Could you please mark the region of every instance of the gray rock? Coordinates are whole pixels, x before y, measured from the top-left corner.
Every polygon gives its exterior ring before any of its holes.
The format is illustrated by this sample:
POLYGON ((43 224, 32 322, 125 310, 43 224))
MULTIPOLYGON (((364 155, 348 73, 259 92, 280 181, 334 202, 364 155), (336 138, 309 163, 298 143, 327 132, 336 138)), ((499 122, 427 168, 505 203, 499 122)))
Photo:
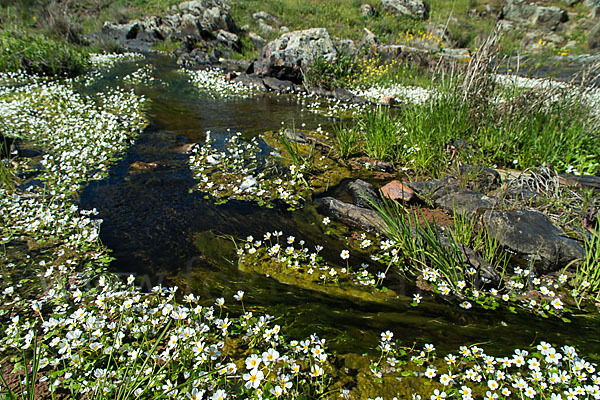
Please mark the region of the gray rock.
POLYGON ((376 35, 368 29, 364 27, 363 31, 365 32, 365 36, 363 39, 362 43, 363 43, 370 46, 375 46, 378 44, 378 40, 376 35))
POLYGON ((513 21, 523 25, 527 25, 545 28, 551 30, 556 30, 558 26, 568 20, 568 13, 559 7, 555 6, 540 6, 521 0, 508 0, 502 11, 502 18, 513 21))
POLYGON ((306 144, 311 143, 310 141, 302 132, 288 128, 284 130, 283 134, 287 140, 298 143, 299 144, 306 144))
POLYGON ((234 82, 243 84, 248 87, 261 89, 262 90, 268 90, 264 83, 262 78, 252 74, 242 73, 234 79, 234 82))
POLYGON ((588 34, 587 43, 589 48, 593 50, 600 48, 600 22, 598 22, 590 31, 588 34))
POLYGON ((444 195, 434 201, 435 206, 451 211, 456 214, 465 214, 469 216, 472 216, 482 209, 490 209, 496 207, 500 202, 497 198, 487 196, 479 192, 468 190, 458 190, 444 195))
POLYGON ((227 47, 236 51, 241 51, 241 44, 239 39, 237 35, 231 32, 223 30, 218 30, 216 33, 216 38, 217 42, 227 47))
POLYGON ((371 17, 376 15, 376 10, 372 5, 368 4, 365 3, 360 6, 360 15, 365 16, 371 17))
POLYGON ((271 33, 275 32, 276 30, 274 27, 268 24, 264 21, 263 20, 259 20, 258 24, 261 31, 268 34, 271 33))
POLYGON ((175 14, 162 17, 154 16, 149 16, 137 21, 126 24, 116 24, 109 22, 105 23, 98 37, 106 37, 126 47, 136 49, 147 49, 156 42, 168 39, 183 39, 187 37, 197 41, 202 40, 214 40, 218 38, 219 42, 231 48, 239 48, 239 40, 232 36, 239 31, 229 13, 229 6, 221 0, 198 0, 184 2, 170 9, 175 14))
POLYGON ((264 11, 259 11, 261 12, 257 12, 252 15, 253 19, 257 21, 262 20, 266 22, 271 24, 275 24, 278 23, 278 19, 272 15, 264 11))
POLYGON ((327 214, 341 220, 341 221, 366 230, 375 231, 383 231, 384 227, 383 221, 375 211, 346 203, 331 197, 326 197, 318 200, 319 205, 324 208, 327 214))
POLYGON ((263 82, 268 89, 284 93, 289 93, 294 92, 295 86, 292 82, 288 81, 283 81, 279 79, 272 77, 264 77, 263 82))
POLYGON ((283 26, 279 29, 280 33, 289 33, 290 31, 290 30, 287 26, 283 26))
POLYGON ((384 10, 389 13, 402 16, 407 16, 416 19, 422 20, 426 20, 429 15, 429 8, 428 4, 421 0, 381 0, 381 5, 384 10))
POLYGON ((538 262, 542 273, 556 271, 566 266, 569 262, 585 256, 585 250, 578 242, 567 237, 542 214, 538 212, 525 210, 499 212, 490 210, 484 213, 483 221, 488 234, 496 238, 500 244, 523 257, 531 258, 538 262))
POLYGON ((460 164, 459 171, 461 175, 461 179, 465 179, 470 182, 474 182, 479 187, 482 189, 486 189, 488 190, 500 184, 501 180, 500 174, 495 170, 491 168, 475 166, 466 164, 460 164))
POLYGON ((259 75, 275 77, 282 80, 288 80, 298 84, 302 82, 302 71, 307 69, 316 59, 323 58, 329 61, 335 61, 337 58, 337 52, 327 30, 322 28, 313 28, 307 30, 290 32, 283 35, 280 38, 268 43, 263 49, 260 57, 254 64, 254 72, 259 75))
POLYGON ((358 180, 353 181, 348 184, 348 189, 352 196, 353 204, 359 207, 368 208, 372 208, 372 203, 379 205, 383 204, 382 203, 378 193, 378 189, 373 185, 360 179, 356 179, 358 180))
POLYGON ((448 175, 441 179, 437 180, 432 180, 421 182, 410 182, 405 184, 416 192, 421 198, 425 198, 435 202, 437 200, 447 195, 461 190, 458 181, 454 178, 448 175))
POLYGON ((267 41, 259 35, 253 32, 249 32, 248 37, 256 49, 260 51, 266 45, 267 41))

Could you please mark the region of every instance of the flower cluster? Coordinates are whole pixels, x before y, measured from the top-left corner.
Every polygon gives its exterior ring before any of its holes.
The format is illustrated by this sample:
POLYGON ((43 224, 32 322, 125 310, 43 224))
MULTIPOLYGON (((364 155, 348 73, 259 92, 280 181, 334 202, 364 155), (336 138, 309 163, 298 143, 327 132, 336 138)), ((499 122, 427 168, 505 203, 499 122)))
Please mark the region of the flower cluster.
POLYGON ((204 94, 212 98, 218 98, 222 99, 229 98, 242 98, 250 96, 255 93, 257 89, 248 87, 240 83, 227 81, 223 73, 223 71, 215 68, 206 68, 208 69, 194 70, 183 69, 182 72, 188 75, 193 85, 197 87, 204 94))
POLYGON ((145 56, 139 53, 134 53, 128 52, 126 53, 118 54, 114 53, 108 54, 103 54, 99 53, 90 55, 90 62, 95 68, 102 67, 109 68, 118 62, 127 61, 132 61, 141 60, 145 58, 145 56))
POLYGON ((400 374, 404 376, 416 376, 426 378, 431 383, 428 393, 413 394, 414 399, 425 399, 438 400, 452 397, 465 400, 480 398, 487 400, 508 398, 531 399, 600 399, 600 377, 597 373, 597 366, 580 357, 575 348, 568 346, 557 348, 543 341, 529 350, 517 349, 508 356, 496 357, 486 354, 483 349, 477 346, 461 346, 457 355, 448 354, 442 358, 437 356, 434 345, 426 344, 422 350, 403 347, 397 342, 392 341, 393 332, 382 332, 379 348, 381 352, 380 361, 371 367, 375 374, 400 374))
POLYGON ((198 182, 198 189, 224 203, 230 199, 256 201, 261 205, 271 205, 273 201, 279 200, 294 208, 300 207, 303 202, 302 191, 307 188, 302 169, 293 165, 289 167, 276 163, 270 157, 263 155, 264 151, 256 137, 249 141, 244 140, 240 132, 236 132, 226 139, 222 150, 216 147, 216 140, 211 139, 211 132, 209 131, 203 146, 194 148, 189 159, 190 166, 198 182))

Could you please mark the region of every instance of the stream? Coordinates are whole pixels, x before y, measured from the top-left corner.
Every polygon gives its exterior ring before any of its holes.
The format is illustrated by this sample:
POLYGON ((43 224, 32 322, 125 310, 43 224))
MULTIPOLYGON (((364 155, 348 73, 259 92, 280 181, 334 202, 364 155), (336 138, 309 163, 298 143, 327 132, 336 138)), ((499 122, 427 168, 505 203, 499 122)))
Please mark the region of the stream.
POLYGON ((81 195, 80 206, 86 209, 96 208, 102 221, 101 240, 113 253, 112 270, 124 276, 135 274, 146 290, 157 284, 176 284, 185 292, 192 292, 211 304, 216 297, 224 297, 232 312, 240 309, 231 297, 239 290, 245 291, 244 304, 247 310, 268 313, 276 317, 288 337, 303 337, 313 332, 326 339, 331 349, 339 353, 361 353, 373 351, 379 341, 380 332, 390 329, 405 345, 433 343, 438 349, 452 351, 465 344, 485 343, 488 354, 501 353, 542 340, 577 346, 583 353, 597 356, 600 345, 598 317, 574 316, 570 324, 553 317, 546 319, 521 311, 515 314, 503 308, 494 311, 477 308, 464 310, 439 298, 427 298, 417 307, 411 307, 412 296, 417 290, 410 281, 392 289, 404 296, 394 305, 377 304, 315 292, 280 283, 266 276, 238 271, 233 239, 240 241, 250 235, 260 239, 265 232, 279 231, 306 240, 308 245, 321 244, 325 249, 325 257, 336 263, 346 243, 333 235, 326 235, 321 216, 310 202, 303 210, 288 211, 283 208, 262 208, 254 204, 232 201, 218 206, 193 189, 195 182, 187 161, 189 156, 182 151, 183 146, 204 141, 206 130, 219 139, 239 130, 246 139, 269 131, 304 123, 308 129, 331 127, 332 120, 312 113, 293 95, 261 94, 244 99, 214 99, 200 95, 170 57, 150 55, 144 61, 118 63, 92 85, 82 90, 91 92, 114 81, 114 77, 130 73, 146 63, 153 64, 155 82, 135 86, 136 91, 151 100, 147 112, 149 125, 120 161, 112 167, 108 178, 90 183, 81 195), (151 168, 135 168, 136 163, 157 163, 151 168))

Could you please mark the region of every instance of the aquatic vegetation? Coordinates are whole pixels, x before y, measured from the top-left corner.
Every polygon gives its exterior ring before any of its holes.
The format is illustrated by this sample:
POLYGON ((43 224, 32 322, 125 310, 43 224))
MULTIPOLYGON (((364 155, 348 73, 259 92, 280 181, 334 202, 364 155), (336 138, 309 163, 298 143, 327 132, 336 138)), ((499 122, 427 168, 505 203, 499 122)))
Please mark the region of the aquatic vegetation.
MULTIPOLYGON (((326 261, 321 254, 323 246, 317 244, 314 248, 309 248, 303 239, 298 240, 293 236, 284 237, 283 232, 266 232, 261 238, 248 237, 238 245, 239 267, 244 270, 253 271, 270 276, 282 282, 292 284, 333 295, 360 299, 367 301, 390 304, 398 299, 398 294, 388 289, 381 290, 386 274, 382 271, 377 271, 378 265, 372 266, 363 263, 359 266, 350 265, 350 251, 346 249, 342 250, 337 264, 326 261)), ((371 246, 371 240, 363 233, 360 238, 359 248, 365 248, 371 246)))
POLYGON ((198 182, 198 189, 206 193, 220 202, 225 202, 231 199, 255 201, 262 205, 269 205, 278 200, 283 202, 292 208, 300 207, 304 200, 303 193, 308 187, 304 175, 304 167, 298 167, 294 164, 288 167, 263 154, 266 150, 260 146, 259 139, 255 137, 249 141, 244 141, 239 131, 225 139, 223 150, 215 145, 216 141, 211 138, 211 132, 207 132, 205 143, 193 149, 189 160, 190 166, 198 182))
POLYGON ((146 57, 140 53, 125 52, 120 54, 114 53, 105 54, 99 53, 90 54, 90 63, 96 68, 100 67, 104 67, 109 68, 113 66, 118 62, 129 61, 135 61, 142 60, 146 57))
POLYGON ((124 77, 122 81, 130 85, 148 84, 156 80, 153 75, 154 69, 151 65, 146 65, 131 73, 124 77))
POLYGON ((597 365, 587 361, 579 355, 574 347, 567 345, 558 348, 544 341, 528 349, 515 349, 513 353, 499 357, 486 354, 483 348, 476 345, 470 346, 461 346, 457 354, 448 354, 439 357, 433 344, 425 344, 422 349, 402 346, 400 342, 393 340, 393 331, 381 332, 381 340, 378 348, 381 352, 379 360, 371 365, 371 370, 375 376, 390 375, 410 381, 414 377, 420 377, 427 380, 428 386, 418 393, 413 394, 412 399, 429 399, 433 400, 449 398, 466 399, 482 398, 488 400, 505 398, 534 399, 600 399, 600 377, 597 372, 597 365))
POLYGON ((189 76, 191 83, 201 91, 201 93, 212 98, 244 98, 256 93, 257 89, 250 88, 240 83, 227 81, 223 73, 223 71, 215 68, 206 68, 208 69, 196 70, 181 69, 181 72, 189 76))

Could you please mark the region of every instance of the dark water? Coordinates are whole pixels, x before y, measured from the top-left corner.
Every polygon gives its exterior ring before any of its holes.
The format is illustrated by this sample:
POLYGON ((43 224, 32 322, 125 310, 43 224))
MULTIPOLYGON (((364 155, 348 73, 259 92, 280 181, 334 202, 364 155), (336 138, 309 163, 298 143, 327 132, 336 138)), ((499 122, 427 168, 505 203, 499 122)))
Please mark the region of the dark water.
MULTIPOLYGON (((150 59, 155 67, 156 82, 151 85, 139 85, 136 90, 151 100, 147 113, 150 124, 124 157, 111 170, 108 179, 88 185, 81 197, 81 207, 98 209, 103 220, 101 238, 116 258, 112 265, 113 270, 124 275, 135 274, 145 287, 160 284, 175 284, 208 300, 224 296, 228 304, 233 303, 232 296, 237 290, 245 290, 245 307, 256 312, 271 314, 278 318, 288 336, 302 338, 314 332, 327 339, 332 348, 341 352, 365 352, 375 348, 381 331, 390 329, 405 343, 434 343, 439 349, 452 350, 463 344, 488 343, 487 349, 493 353, 527 345, 540 340, 573 344, 588 353, 597 353, 600 348, 597 319, 575 318, 571 324, 521 314, 473 309, 467 311, 434 299, 423 302, 417 309, 410 306, 414 287, 399 284, 392 289, 407 296, 400 303, 390 306, 367 303, 310 291, 282 284, 262 275, 241 272, 237 269, 232 237, 238 240, 250 235, 259 238, 265 232, 277 230, 306 240, 310 244, 322 244, 334 258, 345 247, 343 240, 324 235, 320 216, 311 205, 300 211, 291 212, 235 202, 217 206, 191 190, 195 183, 187 163, 188 156, 179 152, 181 145, 203 141, 208 129, 214 137, 238 130, 249 136, 280 129, 282 120, 288 127, 305 123, 307 128, 330 125, 331 121, 307 112, 294 98, 267 94, 244 100, 213 100, 199 95, 183 75, 177 73, 172 59, 156 57, 150 59), (138 161, 159 163, 160 167, 150 170, 135 170, 130 165, 138 161)), ((141 64, 126 63, 119 65, 88 90, 93 91, 113 82, 116 75, 124 75, 135 70, 141 64)))

